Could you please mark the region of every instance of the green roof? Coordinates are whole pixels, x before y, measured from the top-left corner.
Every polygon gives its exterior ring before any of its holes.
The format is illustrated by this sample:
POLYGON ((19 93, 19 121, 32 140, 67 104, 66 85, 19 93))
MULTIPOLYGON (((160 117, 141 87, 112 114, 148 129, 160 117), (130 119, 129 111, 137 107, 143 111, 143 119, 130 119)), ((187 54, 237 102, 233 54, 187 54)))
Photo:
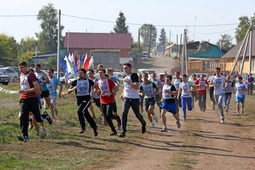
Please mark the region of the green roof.
POLYGON ((217 46, 213 46, 209 48, 205 51, 196 53, 190 56, 191 58, 195 57, 193 58, 221 58, 224 54, 217 46))

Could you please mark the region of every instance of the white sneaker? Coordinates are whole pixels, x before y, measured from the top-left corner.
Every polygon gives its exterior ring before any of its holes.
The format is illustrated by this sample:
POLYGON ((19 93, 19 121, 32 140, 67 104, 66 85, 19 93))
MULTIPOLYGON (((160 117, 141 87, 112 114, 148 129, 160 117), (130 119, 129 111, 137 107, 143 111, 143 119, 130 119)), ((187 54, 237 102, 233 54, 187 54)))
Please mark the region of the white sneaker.
POLYGON ((166 127, 162 129, 161 132, 167 132, 168 130, 166 127))
POLYGON ((222 116, 221 121, 221 123, 224 123, 224 118, 222 116))
POLYGON ((158 122, 158 119, 156 115, 153 116, 155 122, 158 122))
POLYGON ((241 113, 237 112, 236 116, 239 116, 240 114, 241 113))
POLYGON ((154 123, 152 122, 150 127, 153 128, 155 127, 154 123))

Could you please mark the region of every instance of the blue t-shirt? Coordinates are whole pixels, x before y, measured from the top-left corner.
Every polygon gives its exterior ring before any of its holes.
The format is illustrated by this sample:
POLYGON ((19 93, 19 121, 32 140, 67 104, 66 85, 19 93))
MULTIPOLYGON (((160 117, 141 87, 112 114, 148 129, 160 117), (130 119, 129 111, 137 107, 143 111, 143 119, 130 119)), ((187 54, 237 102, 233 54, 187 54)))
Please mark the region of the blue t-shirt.
POLYGON ((57 77, 55 76, 54 75, 52 79, 49 78, 50 82, 50 84, 47 84, 47 87, 49 91, 51 97, 53 97, 57 96, 57 91, 56 91, 58 87, 58 85, 61 85, 61 83, 57 77))

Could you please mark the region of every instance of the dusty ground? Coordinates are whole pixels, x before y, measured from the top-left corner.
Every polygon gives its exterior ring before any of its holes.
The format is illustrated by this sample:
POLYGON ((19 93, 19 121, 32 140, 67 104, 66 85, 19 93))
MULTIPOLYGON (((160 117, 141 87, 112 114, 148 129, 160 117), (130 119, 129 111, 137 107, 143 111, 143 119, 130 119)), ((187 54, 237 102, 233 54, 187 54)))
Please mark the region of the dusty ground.
MULTIPOLYGON (((182 123, 182 127, 178 129, 172 116, 169 114, 167 118, 167 125, 170 130, 164 133, 160 132, 161 126, 160 120, 155 128, 148 128, 149 137, 140 139, 140 144, 133 147, 133 149, 122 157, 115 166, 110 170, 119 170, 142 169, 150 170, 151 169, 222 169, 254 169, 255 165, 255 136, 254 123, 238 123, 238 119, 243 119, 234 115, 235 111, 234 108, 230 108, 230 113, 226 117, 226 121, 224 124, 220 124, 220 119, 219 114, 208 106, 207 111, 203 112, 198 111, 196 102, 194 111, 188 112, 188 121, 182 123)), ((173 63, 173 60, 167 57, 159 57, 154 64, 158 66, 155 69, 159 72, 163 72, 173 63)))

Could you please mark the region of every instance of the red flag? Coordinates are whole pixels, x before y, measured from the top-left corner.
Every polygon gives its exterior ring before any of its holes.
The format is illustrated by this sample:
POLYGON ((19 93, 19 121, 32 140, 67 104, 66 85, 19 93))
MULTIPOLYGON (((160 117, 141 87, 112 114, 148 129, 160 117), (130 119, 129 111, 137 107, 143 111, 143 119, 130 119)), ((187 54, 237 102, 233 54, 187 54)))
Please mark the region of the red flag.
POLYGON ((78 71, 80 68, 80 59, 78 59, 77 64, 78 71))
POLYGON ((86 56, 88 55, 86 54, 83 65, 83 67, 86 71, 88 69, 89 63, 90 58, 86 56))

